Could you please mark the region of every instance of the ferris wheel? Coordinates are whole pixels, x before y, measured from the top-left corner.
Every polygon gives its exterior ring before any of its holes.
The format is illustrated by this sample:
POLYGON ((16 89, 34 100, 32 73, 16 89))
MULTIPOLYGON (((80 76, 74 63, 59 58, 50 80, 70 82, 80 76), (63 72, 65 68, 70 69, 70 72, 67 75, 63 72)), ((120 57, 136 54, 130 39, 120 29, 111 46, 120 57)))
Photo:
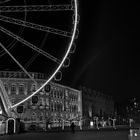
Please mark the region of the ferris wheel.
POLYGON ((27 100, 33 96, 37 93, 46 85, 59 73, 61 74, 60 69, 64 67, 68 67, 70 61, 69 57, 69 53, 73 53, 75 49, 75 45, 74 41, 78 36, 78 31, 77 27, 79 19, 78 10, 78 4, 77 0, 37 0, 39 1, 31 0, 0 0, 0 61, 1 69, 7 69, 11 71, 23 71, 34 83, 38 82, 34 78, 30 73, 30 71, 34 72, 38 72, 45 73, 47 78, 43 84, 35 91, 25 99, 11 106, 11 108, 14 108, 27 100))

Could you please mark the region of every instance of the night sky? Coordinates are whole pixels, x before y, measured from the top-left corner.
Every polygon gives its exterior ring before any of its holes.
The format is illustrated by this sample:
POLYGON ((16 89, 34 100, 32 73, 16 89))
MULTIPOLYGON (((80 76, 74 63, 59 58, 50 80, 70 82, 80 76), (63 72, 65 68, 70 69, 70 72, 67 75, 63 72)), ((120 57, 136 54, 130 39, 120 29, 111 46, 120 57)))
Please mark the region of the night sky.
POLYGON ((76 40, 77 48, 75 53, 71 57, 71 66, 67 69, 63 70, 63 78, 61 83, 71 86, 78 89, 79 86, 85 86, 102 92, 113 96, 115 100, 120 101, 124 100, 130 97, 136 97, 140 98, 140 77, 139 70, 140 72, 139 63, 140 44, 139 41, 139 27, 140 23, 139 18, 139 5, 134 1, 114 1, 112 2, 108 0, 100 1, 79 1, 79 11, 80 17, 79 32, 80 32, 78 40, 76 40))
MULTIPOLYGON (((110 0, 106 0, 102 1, 98 0, 94 1, 90 0, 79 0, 79 6, 80 22, 78 26, 79 30, 79 36, 77 40, 75 40, 77 47, 75 53, 70 55, 71 62, 70 67, 65 69, 61 69, 63 74, 63 78, 59 83, 78 89, 81 85, 104 93, 113 96, 117 101, 121 101, 130 97, 136 97, 140 98, 140 77, 139 70, 140 72, 139 63, 140 44, 139 41, 139 27, 140 23, 139 16, 139 6, 135 1, 113 0, 113 2, 110 0)), ((44 65, 48 66, 44 62, 41 58, 41 61, 38 61, 39 57, 36 61, 40 64, 35 63, 35 68, 40 69, 40 67, 36 67, 36 65, 42 65, 39 63, 43 62, 42 66, 43 66, 42 70, 44 70, 44 65)), ((36 21, 41 22, 35 14, 34 18, 32 15, 28 14, 27 18, 28 20, 32 18, 36 21)), ((25 29, 23 36, 29 37, 33 38, 32 36, 26 35, 26 31, 30 30, 25 29)), ((56 23, 55 20, 58 22, 64 20, 57 20, 57 18, 51 18, 54 19, 51 23, 56 23)), ((36 41, 39 42, 37 37, 36 40, 34 35, 34 39, 32 43, 36 45, 36 41)), ((48 39, 43 45, 49 44, 48 39)), ((6 23, 0 24, 6 27, 6 23)), ((21 19, 22 21, 25 14, 22 18, 20 14, 21 19)), ((50 20, 42 20, 45 22, 50 20)), ((46 69, 50 68, 49 65, 46 69)), ((34 0, 29 2, 35 2, 34 0)), ((49 35, 50 39, 51 37, 50 33, 49 35)), ((55 3, 56 1, 51 0, 55 3)), ((12 13, 11 17, 14 16, 12 13)), ((62 23, 58 25, 63 25, 62 23)), ((20 43, 20 45, 16 44, 22 47, 20 43)), ((20 55, 18 56, 22 59, 20 55)), ((59 18, 61 17, 59 14, 59 18)), ((7 58, 5 54, 6 60, 7 58)), ((48 52, 48 46, 47 49, 48 52)))

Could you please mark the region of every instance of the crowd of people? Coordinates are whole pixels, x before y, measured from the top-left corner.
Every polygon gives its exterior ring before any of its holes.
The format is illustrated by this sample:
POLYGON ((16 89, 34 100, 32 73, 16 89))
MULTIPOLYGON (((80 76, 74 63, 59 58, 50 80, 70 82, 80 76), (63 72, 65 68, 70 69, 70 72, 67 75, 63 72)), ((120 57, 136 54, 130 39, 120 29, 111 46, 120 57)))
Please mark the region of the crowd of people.
POLYGON ((99 127, 113 127, 111 126, 115 127, 116 125, 116 118, 112 118, 110 117, 107 119, 102 118, 104 117, 98 118, 100 117, 95 116, 91 122, 94 122, 89 124, 92 124, 92 126, 98 128, 99 130, 99 127))
POLYGON ((83 127, 89 127, 96 128, 100 129, 98 128, 112 127, 116 128, 116 126, 123 125, 127 125, 131 127, 135 122, 134 119, 130 118, 118 117, 105 117, 93 116, 95 117, 84 119, 83 122, 83 127))

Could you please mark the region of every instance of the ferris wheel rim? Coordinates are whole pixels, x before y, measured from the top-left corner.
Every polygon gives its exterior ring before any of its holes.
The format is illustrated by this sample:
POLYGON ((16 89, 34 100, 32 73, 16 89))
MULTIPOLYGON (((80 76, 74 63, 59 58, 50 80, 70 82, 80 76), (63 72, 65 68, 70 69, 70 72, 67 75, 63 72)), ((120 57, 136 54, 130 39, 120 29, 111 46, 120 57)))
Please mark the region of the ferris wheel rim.
POLYGON ((72 35, 71 40, 68 46, 68 48, 60 64, 53 73, 42 86, 41 84, 41 87, 40 87, 34 92, 30 95, 21 101, 13 105, 11 105, 10 109, 14 109, 15 108, 21 104, 25 102, 29 99, 35 95, 43 88, 49 83, 61 68, 63 65, 65 60, 70 52, 72 46, 75 38, 76 34, 78 19, 78 0, 73 0, 74 2, 75 9, 74 10, 75 17, 74 22, 74 26, 72 35))

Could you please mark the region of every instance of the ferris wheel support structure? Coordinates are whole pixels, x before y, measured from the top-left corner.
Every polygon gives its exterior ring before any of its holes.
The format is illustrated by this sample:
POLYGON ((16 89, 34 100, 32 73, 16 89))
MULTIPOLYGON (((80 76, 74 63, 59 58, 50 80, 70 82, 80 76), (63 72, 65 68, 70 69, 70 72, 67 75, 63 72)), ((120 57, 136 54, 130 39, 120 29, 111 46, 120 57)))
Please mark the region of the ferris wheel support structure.
POLYGON ((1 80, 0 78, 0 98, 1 102, 0 106, 1 110, 1 114, 0 115, 8 117, 12 117, 11 110, 11 106, 12 106, 6 91, 5 90, 5 89, 1 80))

